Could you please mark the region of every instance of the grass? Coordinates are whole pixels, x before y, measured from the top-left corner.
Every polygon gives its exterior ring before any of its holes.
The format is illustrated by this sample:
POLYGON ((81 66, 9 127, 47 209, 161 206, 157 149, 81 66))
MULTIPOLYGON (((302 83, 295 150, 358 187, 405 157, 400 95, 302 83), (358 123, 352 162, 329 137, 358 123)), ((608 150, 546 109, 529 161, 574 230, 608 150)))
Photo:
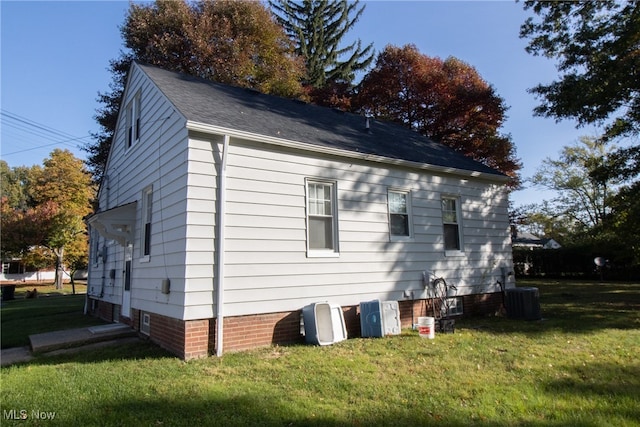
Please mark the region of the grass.
POLYGON ((210 425, 233 426, 294 425, 340 426, 344 425, 551 426, 640 426, 640 284, 609 284, 562 282, 521 282, 525 285, 540 287, 543 321, 529 322, 492 317, 458 321, 455 334, 437 334, 435 340, 421 339, 415 331, 405 330, 402 335, 380 339, 352 339, 327 347, 302 346, 272 347, 183 363, 149 343, 132 344, 59 357, 40 357, 29 363, 2 368, 2 425, 44 425, 36 413, 55 412, 55 418, 46 425, 154 425, 177 426, 210 425), (7 410, 26 410, 27 422, 6 420, 7 410))
MULTIPOLYGON (((0 347, 6 348, 30 345, 28 335, 39 333, 105 323, 96 318, 83 315, 83 310, 85 298, 83 294, 70 295, 71 285, 66 285, 62 291, 56 290, 54 286, 49 284, 39 286, 31 284, 16 288, 16 300, 2 301, 0 347), (39 298, 25 299, 26 292, 35 288, 38 289, 39 298)), ((86 285, 80 286, 76 284, 76 292, 86 291, 86 285)))
MULTIPOLYGON (((18 299, 25 298, 28 291, 32 291, 33 289, 37 289, 39 296, 69 295, 73 293, 73 286, 69 283, 64 283, 61 290, 55 288, 54 282, 41 282, 33 283, 15 282, 16 289, 15 290, 15 298, 18 299)), ((86 282, 82 282, 75 281, 75 290, 76 294, 82 294, 86 293, 86 282)))

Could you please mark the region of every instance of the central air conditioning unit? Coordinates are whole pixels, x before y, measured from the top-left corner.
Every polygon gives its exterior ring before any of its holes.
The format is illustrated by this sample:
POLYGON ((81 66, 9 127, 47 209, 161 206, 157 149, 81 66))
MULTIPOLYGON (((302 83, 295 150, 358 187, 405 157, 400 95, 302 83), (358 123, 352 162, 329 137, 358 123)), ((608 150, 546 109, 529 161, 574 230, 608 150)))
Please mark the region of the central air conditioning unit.
POLYGON ((539 293, 538 288, 532 287, 522 287, 518 288, 505 289, 505 304, 508 317, 512 319, 535 320, 541 320, 541 313, 539 299, 539 293))

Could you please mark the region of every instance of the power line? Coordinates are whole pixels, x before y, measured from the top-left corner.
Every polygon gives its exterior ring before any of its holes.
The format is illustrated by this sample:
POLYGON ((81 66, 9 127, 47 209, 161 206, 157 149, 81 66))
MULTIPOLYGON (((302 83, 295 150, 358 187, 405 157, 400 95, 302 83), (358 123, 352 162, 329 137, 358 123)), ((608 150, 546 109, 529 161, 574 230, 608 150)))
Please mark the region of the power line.
POLYGON ((75 138, 74 136, 65 132, 57 130, 48 126, 18 115, 7 111, 8 110, 0 110, 1 115, 14 120, 25 124, 32 127, 43 130, 50 133, 54 134, 60 137, 69 139, 75 138))
MULTIPOLYGON (((52 142, 54 143, 46 144, 26 149, 11 152, 7 153, 3 153, 3 156, 6 156, 21 153, 38 149, 61 144, 59 143, 61 142, 52 142)), ((75 148, 79 148, 70 144, 66 144, 75 148)), ((80 139, 87 138, 85 137, 81 137, 80 139)))
MULTIPOLYGON (((5 110, 0 110, 3 125, 22 133, 29 134, 46 141, 53 141, 50 143, 44 144, 7 153, 3 153, 3 156, 13 155, 56 145, 60 144, 78 149, 79 145, 69 144, 73 141, 78 141, 92 137, 89 135, 78 137, 74 136, 66 132, 61 131, 51 127, 5 110)), ((33 143, 33 138, 20 135, 16 138, 14 133, 14 140, 21 140, 27 142, 33 143)))
MULTIPOLYGON (((45 133, 34 130, 24 126, 13 124, 15 123, 7 122, 4 125, 17 130, 21 132, 30 134, 43 139, 50 140, 54 140, 51 136, 45 133)), ((83 137, 73 138, 62 140, 55 140, 58 143, 70 146, 75 147, 75 145, 67 143, 70 141, 88 138, 90 136, 85 136, 83 137)), ((25 138, 18 133, 17 133, 18 138, 25 138)))

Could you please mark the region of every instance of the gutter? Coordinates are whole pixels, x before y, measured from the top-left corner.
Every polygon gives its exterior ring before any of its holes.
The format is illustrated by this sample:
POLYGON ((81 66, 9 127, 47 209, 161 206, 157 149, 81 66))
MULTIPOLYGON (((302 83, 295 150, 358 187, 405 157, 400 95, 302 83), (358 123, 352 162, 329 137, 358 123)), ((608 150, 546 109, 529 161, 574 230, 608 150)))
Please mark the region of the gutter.
POLYGON ((226 191, 226 170, 230 138, 229 134, 225 134, 224 139, 223 150, 221 156, 221 166, 219 178, 218 199, 217 213, 218 235, 216 249, 216 278, 217 286, 215 287, 216 291, 216 356, 221 357, 223 353, 224 312, 223 308, 224 300, 225 235, 225 221, 226 191))
POLYGON ((391 158, 379 155, 363 153, 284 139, 213 125, 198 122, 186 121, 186 128, 191 131, 213 134, 221 134, 249 140, 278 146, 354 159, 362 160, 394 165, 429 171, 442 174, 452 174, 466 178, 476 178, 494 182, 505 183, 511 179, 507 176, 467 170, 451 167, 447 167, 407 160, 391 158))

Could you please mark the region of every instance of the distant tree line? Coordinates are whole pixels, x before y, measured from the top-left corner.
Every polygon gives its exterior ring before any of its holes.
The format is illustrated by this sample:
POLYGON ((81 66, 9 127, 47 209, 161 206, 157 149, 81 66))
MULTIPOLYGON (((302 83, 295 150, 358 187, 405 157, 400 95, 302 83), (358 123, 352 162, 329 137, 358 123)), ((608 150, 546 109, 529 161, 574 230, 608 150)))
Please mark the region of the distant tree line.
MULTIPOLYGON (((579 125, 595 125, 602 128, 602 134, 583 138, 575 144, 563 147, 557 159, 546 158, 531 181, 534 185, 554 191, 557 196, 541 204, 522 207, 511 215, 517 227, 537 229, 539 235, 554 238, 568 250, 583 254, 583 262, 592 267, 594 256, 606 258, 608 270, 623 269, 640 279, 640 225, 640 145, 638 139, 640 126, 640 2, 628 1, 569 2, 525 1, 525 8, 535 13, 521 27, 521 37, 528 39, 527 52, 557 60, 558 79, 550 83, 542 83, 530 90, 541 101, 533 113, 546 117, 577 120, 579 125)), ((540 255, 543 260, 553 255, 545 253, 540 255)), ((551 263, 548 258, 543 264, 548 267, 551 263)))
POLYGON ((610 248, 601 248, 588 244, 582 245, 574 245, 557 249, 541 249, 513 248, 513 259, 516 278, 527 277, 562 279, 570 279, 615 281, 637 281, 640 276, 640 264, 635 263, 624 257, 616 257, 616 251, 610 252, 610 248), (599 257, 604 265, 599 266, 594 262, 599 257))

